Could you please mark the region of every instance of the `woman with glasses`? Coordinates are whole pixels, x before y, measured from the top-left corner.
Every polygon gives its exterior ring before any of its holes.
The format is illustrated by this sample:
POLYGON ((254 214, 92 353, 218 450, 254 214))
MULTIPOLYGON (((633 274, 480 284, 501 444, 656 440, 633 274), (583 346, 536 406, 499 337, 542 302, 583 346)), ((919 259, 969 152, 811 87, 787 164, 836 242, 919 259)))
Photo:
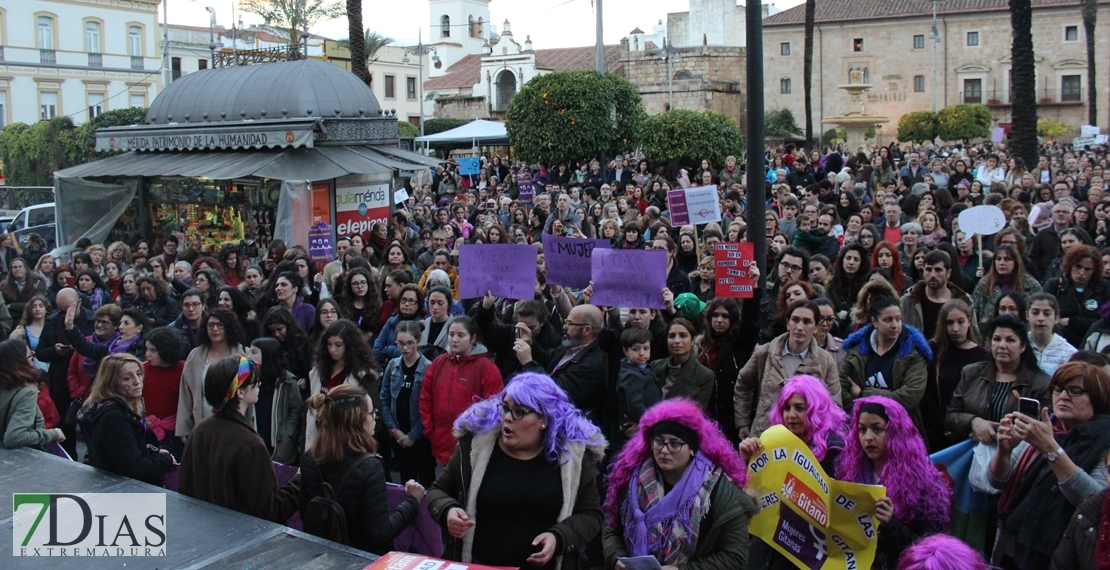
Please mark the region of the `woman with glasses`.
POLYGON ((189 353, 182 372, 175 433, 186 444, 194 426, 202 420, 212 415, 213 411, 211 405, 205 402, 205 376, 210 366, 228 357, 245 355, 246 351, 243 345, 245 336, 235 315, 225 309, 217 309, 202 315, 199 333, 200 344, 189 353))
POLYGON ((414 479, 422 485, 431 485, 435 477, 435 464, 429 441, 425 435, 419 407, 419 400, 425 374, 431 362, 418 352, 418 342, 422 326, 419 321, 407 320, 396 323, 394 335, 394 347, 400 354, 386 363, 381 386, 382 420, 394 443, 393 454, 402 480, 414 479))
POLYGON ((876 558, 872 568, 878 570, 897 568, 897 560, 918 538, 943 531, 948 527, 951 511, 952 492, 942 475, 929 458, 922 438, 906 410, 897 402, 889 398, 875 395, 855 400, 849 428, 855 434, 849 438, 837 461, 836 480, 886 487, 887 496, 876 501, 874 519, 879 522, 876 558))
POLYGON ((252 516, 283 524, 298 508, 299 482, 297 478, 280 488, 270 455, 247 413, 258 400, 261 383, 260 368, 242 354, 216 360, 207 371, 204 382, 204 399, 214 414, 197 424, 184 451, 180 468, 180 493, 252 516))
POLYGON ((361 268, 356 268, 348 272, 340 299, 343 317, 355 323, 369 340, 378 330, 378 321, 382 306, 381 293, 376 281, 368 270, 361 268))
POLYGON ((1069 362, 1059 368, 1050 380, 1051 408, 1043 406, 1035 417, 1012 411, 1003 417, 998 428, 997 449, 990 463, 990 478, 993 486, 1002 491, 999 503, 999 539, 991 562, 997 566, 1026 569, 1047 568, 1074 511, 1087 498, 1106 488, 1106 460, 1110 442, 1110 376, 1103 367, 1081 362, 1069 362))
MULTIPOLYGON (((377 454, 378 444, 373 435, 380 416, 369 394, 361 386, 341 385, 326 393, 316 393, 306 402, 318 419, 319 432, 312 446, 301 459, 302 482, 299 494, 299 505, 303 514, 314 497, 326 497, 325 484, 331 487, 335 499, 344 509, 346 527, 346 545, 380 555, 393 549, 393 539, 416 519, 425 491, 420 484, 410 480, 405 484, 406 499, 390 511, 387 507, 387 474, 377 454)), ((308 532, 314 531, 306 526, 308 532)))
MULTIPOLYGON (((397 301, 397 313, 388 319, 375 340, 373 350, 379 364, 384 365, 391 360, 400 356, 402 352, 396 345, 397 328, 401 323, 411 321, 419 321, 424 318, 424 298, 423 291, 416 285, 410 283, 402 286, 397 301)), ((417 334, 417 341, 421 338, 421 334, 417 334)))
MULTIPOLYGON (((34 354, 21 339, 10 339, 0 342, 0 360, 6 363, 0 370, 0 433, 5 448, 28 447, 44 448, 48 443, 65 441, 65 436, 60 428, 46 429, 44 416, 38 403, 42 396, 49 396, 49 389, 39 389, 40 371, 31 364, 34 354)), ((58 412, 54 411, 55 421, 58 412)))
POLYGON ((695 403, 683 398, 664 401, 649 409, 640 420, 638 433, 625 446, 615 460, 606 481, 607 491, 604 505, 605 525, 603 540, 606 568, 624 569, 619 557, 653 556, 664 568, 744 568, 747 563, 749 547, 748 523, 757 510, 754 501, 741 490, 747 479, 747 470, 733 446, 695 403))
POLYGON ((468 406, 452 424, 461 436, 445 468, 428 492, 428 507, 433 517, 445 527, 449 537, 444 556, 451 560, 501 566, 576 569, 589 567, 580 562, 587 544, 599 534, 602 525, 601 506, 596 480, 606 443, 598 428, 570 402, 565 393, 547 376, 529 372, 516 376, 511 383, 477 403, 468 406))

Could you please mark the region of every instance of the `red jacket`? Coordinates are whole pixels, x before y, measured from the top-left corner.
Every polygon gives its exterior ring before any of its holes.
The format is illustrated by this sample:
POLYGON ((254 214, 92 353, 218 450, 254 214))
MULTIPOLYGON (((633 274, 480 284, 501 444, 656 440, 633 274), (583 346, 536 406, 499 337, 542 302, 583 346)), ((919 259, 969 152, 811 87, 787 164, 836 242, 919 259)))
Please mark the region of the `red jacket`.
POLYGON ((420 413, 424 428, 424 434, 431 444, 433 455, 439 464, 446 465, 454 451, 456 440, 453 433, 453 425, 458 416, 475 402, 497 394, 504 386, 501 374, 495 363, 484 353, 458 357, 449 353, 439 356, 429 366, 425 373, 420 394, 420 413))

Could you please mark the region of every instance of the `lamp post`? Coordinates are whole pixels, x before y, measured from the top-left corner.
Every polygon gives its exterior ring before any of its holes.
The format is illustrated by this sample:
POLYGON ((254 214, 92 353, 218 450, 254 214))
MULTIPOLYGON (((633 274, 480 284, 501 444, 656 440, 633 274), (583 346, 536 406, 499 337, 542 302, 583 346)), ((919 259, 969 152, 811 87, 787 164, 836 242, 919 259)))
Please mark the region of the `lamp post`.
POLYGON ((210 31, 210 41, 209 45, 211 53, 211 64, 214 69, 216 66, 216 60, 215 53, 217 48, 220 44, 215 41, 214 32, 214 28, 216 24, 216 16, 215 7, 209 6, 205 8, 210 14, 210 23, 209 27, 210 31))
POLYGON ((408 65, 410 62, 408 55, 415 55, 418 59, 419 76, 418 83, 418 91, 420 115, 420 132, 422 138, 424 135, 424 118, 425 104, 423 90, 424 67, 423 62, 425 55, 432 54, 432 61, 437 62, 439 58, 435 48, 431 46, 425 46, 422 42, 422 28, 418 33, 418 43, 416 47, 405 47, 402 63, 408 65))
POLYGON ((679 57, 678 51, 668 39, 664 37, 662 52, 662 58, 667 62, 668 84, 668 99, 667 110, 673 110, 673 60, 679 57))
POLYGON ((935 114, 937 110, 937 47, 941 40, 937 26, 936 17, 937 4, 938 0, 932 0, 932 27, 929 37, 933 45, 932 78, 933 85, 932 92, 932 110, 935 114))

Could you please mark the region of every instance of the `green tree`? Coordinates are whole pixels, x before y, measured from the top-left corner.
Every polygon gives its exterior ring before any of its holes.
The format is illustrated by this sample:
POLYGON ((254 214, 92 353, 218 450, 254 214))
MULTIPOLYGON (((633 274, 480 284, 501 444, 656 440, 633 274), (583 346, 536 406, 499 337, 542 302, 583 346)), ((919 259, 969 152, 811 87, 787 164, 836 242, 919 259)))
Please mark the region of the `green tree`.
POLYGON ((664 164, 672 160, 688 165, 700 164, 701 159, 707 159, 713 164, 723 164, 728 155, 741 156, 745 147, 742 135, 734 120, 726 115, 708 111, 672 110, 647 118, 641 132, 641 147, 646 159, 652 164, 664 164))
POLYGON ((419 127, 407 121, 398 121, 398 134, 402 137, 413 137, 420 136, 420 132, 419 127))
POLYGON ((1053 140, 1062 137, 1073 130, 1072 126, 1064 122, 1046 118, 1040 118, 1037 123, 1037 135, 1044 138, 1053 140))
POLYGON ((638 133, 647 116, 636 88, 624 78, 611 74, 602 75, 594 71, 571 71, 551 73, 532 79, 513 97, 506 115, 506 128, 517 155, 524 160, 550 163, 567 162, 603 154, 609 155, 630 150, 639 142, 638 133))
POLYGON ((1012 156, 1022 158, 1027 165, 1036 164, 1038 159, 1038 142, 1036 138, 1037 111, 1035 61, 1032 31, 1032 13, 1031 0, 1009 0, 1012 34, 1011 58, 1012 62, 1011 79, 1012 101, 1012 125, 1009 144, 1012 156))
POLYGON ((983 105, 975 104, 959 104, 944 108, 937 112, 937 135, 944 141, 968 140, 987 137, 991 134, 992 117, 989 108, 983 105))
MULTIPOLYGON (((339 0, 242 0, 240 6, 245 11, 262 17, 267 25, 271 25, 286 31, 289 45, 299 45, 301 32, 309 29, 317 23, 344 16, 347 12, 344 3, 339 0)), ((358 30, 362 29, 361 23, 359 23, 358 30)))
POLYGON ((841 128, 830 128, 823 133, 821 139, 821 146, 830 146, 834 145, 838 142, 842 142, 846 140, 847 136, 846 130, 841 128))
POLYGON ((76 143, 76 128, 68 117, 60 117, 47 121, 41 121, 32 125, 13 123, 0 132, 0 154, 5 166, 6 184, 13 186, 51 186, 53 182, 53 172, 72 165, 75 152, 79 147, 76 143))
POLYGON ((790 109, 783 108, 766 112, 765 117, 765 133, 767 137, 776 138, 793 138, 801 135, 801 129, 797 124, 795 117, 790 109))
POLYGON ((131 107, 104 112, 77 128, 75 135, 75 147, 71 156, 74 165, 115 154, 119 154, 124 151, 95 151, 95 135, 97 129, 118 126, 140 125, 145 123, 147 109, 138 107, 131 107))
POLYGON ((897 134, 898 140, 908 142, 924 142, 933 141, 937 135, 937 113, 929 111, 920 111, 904 114, 899 121, 897 134))

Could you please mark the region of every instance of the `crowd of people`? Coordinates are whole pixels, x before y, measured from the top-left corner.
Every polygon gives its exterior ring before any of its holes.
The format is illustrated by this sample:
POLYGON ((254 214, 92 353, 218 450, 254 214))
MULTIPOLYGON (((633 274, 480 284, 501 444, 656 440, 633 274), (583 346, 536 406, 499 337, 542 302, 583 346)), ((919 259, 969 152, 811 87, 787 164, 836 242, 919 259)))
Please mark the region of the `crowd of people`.
POLYGON ((414 174, 406 183, 410 198, 366 233, 336 236, 334 261, 315 265, 304 248, 275 241, 259 260, 235 243, 208 253, 185 248, 173 234, 156 242, 80 244, 64 259, 38 249, 0 248, 0 383, 0 423, 6 447, 59 444, 76 460, 159 486, 176 469, 182 493, 276 522, 331 496, 346 510, 344 542, 381 555, 424 508, 443 526, 450 559, 513 567, 625 569, 623 557, 654 556, 664 568, 784 568, 788 559, 747 531, 757 506, 746 492, 747 460, 761 452, 760 434, 781 424, 807 444, 830 477, 887 488, 872 514, 880 529, 875 568, 925 568, 952 553, 966 553, 962 567, 1042 568, 1110 564, 1110 521, 1104 521, 1110 428, 1110 194, 1104 191, 1107 151, 1046 145, 1037 165, 1025 165, 998 144, 908 147, 893 144, 866 152, 806 151, 789 145, 768 150, 766 223, 749 228, 743 164, 654 165, 631 156, 554 165, 513 165, 483 157, 479 176, 459 176, 451 163, 414 174), (613 248, 665 250, 667 257, 663 309, 594 306, 592 286, 578 290, 547 283, 542 234, 607 239, 613 248), (991 448, 987 475, 993 494, 981 557, 948 535, 953 492, 927 455, 969 439, 991 448), (460 298, 460 249, 482 243, 535 244, 541 250, 531 299, 460 298), (745 241, 763 231, 769 250, 752 298, 717 298, 712 257, 715 244, 745 241), (666 209, 669 189, 716 185, 723 215, 719 224, 673 227, 666 209), (959 228, 959 212, 976 205, 998 206, 1008 222, 1002 232, 973 239, 959 228), (404 482, 407 500, 388 510, 385 483, 404 482), (293 481, 280 485, 274 462, 301 467, 293 481), (532 178, 531 200, 516 186, 526 173, 532 178))

